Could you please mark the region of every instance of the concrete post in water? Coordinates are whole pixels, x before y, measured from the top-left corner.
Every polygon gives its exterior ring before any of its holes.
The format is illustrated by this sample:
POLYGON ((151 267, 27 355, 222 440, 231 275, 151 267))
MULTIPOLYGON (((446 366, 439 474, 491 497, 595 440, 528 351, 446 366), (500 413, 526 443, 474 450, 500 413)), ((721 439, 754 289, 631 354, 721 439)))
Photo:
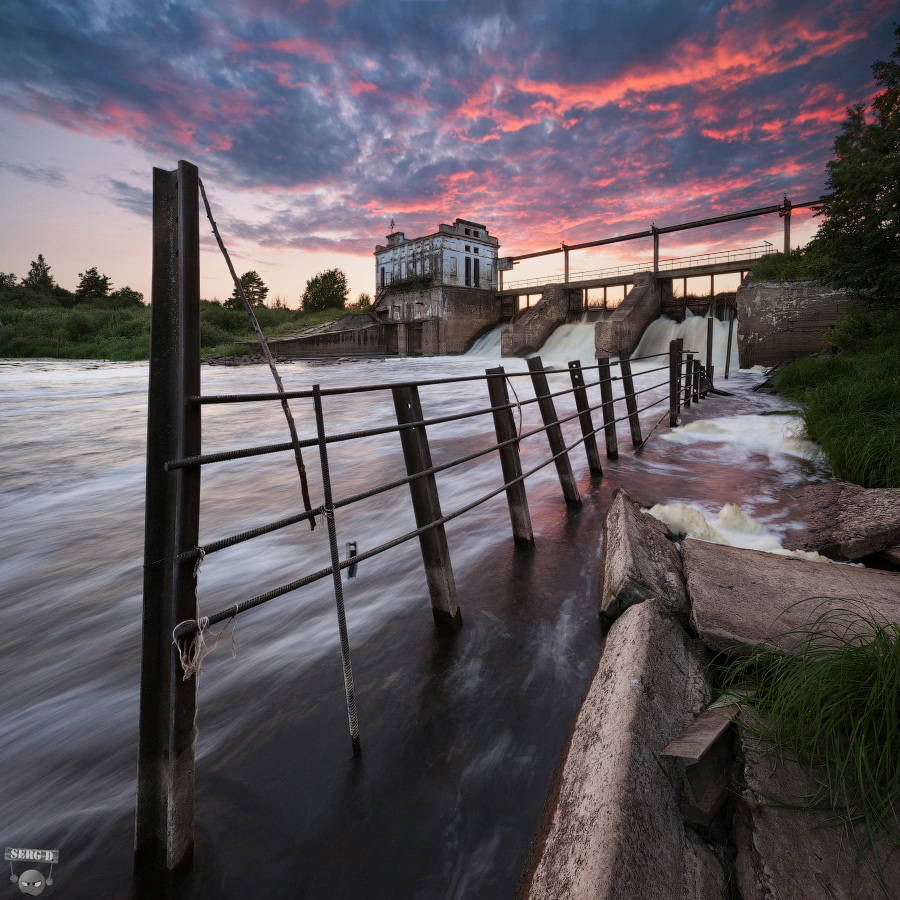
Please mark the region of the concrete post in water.
POLYGON ((637 401, 634 392, 634 385, 628 348, 623 348, 619 351, 620 367, 633 449, 637 449, 643 442, 640 427, 639 415, 637 411, 637 401))
MULTIPOLYGON (((444 526, 441 524, 421 534, 419 538, 435 623, 440 628, 455 629, 461 626, 462 620, 457 600, 456 588, 444 526)), ((442 514, 435 478, 432 474, 412 481, 409 485, 417 527, 421 528, 441 518, 442 514)), ((425 426, 399 431, 408 476, 433 468, 425 426)), ((422 421, 423 417, 417 386, 400 386, 391 388, 398 422, 402 425, 422 421)))
POLYGON ((685 363, 685 385, 683 406, 688 409, 691 404, 693 380, 693 372, 694 362, 692 353, 687 353, 685 363))
POLYGON ((543 364, 540 357, 533 357, 527 361, 542 418, 545 426, 551 453, 556 457, 555 463, 566 504, 577 506, 582 504, 568 454, 565 450, 565 443, 555 410, 553 399, 549 396, 550 392, 543 364))
MULTIPOLYGON (((492 408, 496 436, 499 444, 517 438, 513 409, 506 408, 510 403, 505 376, 486 379, 492 408)), ((515 544, 522 546, 534 546, 533 532, 524 481, 520 481, 505 488, 515 544)), ((518 442, 499 448, 502 473, 506 484, 520 477, 522 473, 518 442)), ((505 371, 503 367, 485 369, 487 375, 504 375, 505 371)))
POLYGON ((180 622, 197 618, 195 563, 179 563, 175 557, 198 544, 200 468, 196 466, 165 472, 166 461, 201 454, 200 405, 186 403, 184 398, 200 394, 199 248, 198 169, 181 160, 176 171, 153 170, 153 217, 151 343, 149 374, 143 608, 135 848, 135 871, 178 874, 191 866, 194 842, 194 765, 196 674, 184 680, 178 649, 173 645, 172 632, 180 622))
POLYGON ((612 384, 610 369, 609 358, 598 358, 598 374, 600 385, 606 445, 606 452, 608 459, 618 459, 618 454, 612 384))
POLYGON ((706 370, 710 383, 712 387, 713 355, 714 327, 715 324, 713 317, 709 316, 707 319, 707 337, 706 360, 706 370))
POLYGON ((679 346, 677 340, 671 340, 669 347, 669 422, 670 428, 676 428, 679 409, 679 402, 680 398, 679 389, 679 375, 681 363, 679 346))
POLYGON ((724 377, 727 381, 729 377, 730 362, 735 312, 734 310, 729 309, 729 317, 725 369, 724 377))
POLYGON ((576 406, 579 412, 579 419, 584 440, 584 445, 591 475, 602 477, 603 473, 596 441, 588 397, 585 386, 584 375, 579 361, 570 361, 568 365, 570 372, 576 406))

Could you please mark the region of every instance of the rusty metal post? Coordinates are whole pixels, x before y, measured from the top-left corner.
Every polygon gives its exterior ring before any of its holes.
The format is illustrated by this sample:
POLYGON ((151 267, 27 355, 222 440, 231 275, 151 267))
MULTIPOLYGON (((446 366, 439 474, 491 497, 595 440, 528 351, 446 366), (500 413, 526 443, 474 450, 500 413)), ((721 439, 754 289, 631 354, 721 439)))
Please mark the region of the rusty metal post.
POLYGON ((627 348, 623 348, 619 354, 621 373, 633 449, 637 449, 643 442, 640 427, 639 415, 637 409, 637 401, 634 392, 634 384, 629 355, 627 348))
MULTIPOLYGON (((510 441, 517 437, 515 422, 512 410, 508 408, 510 402, 505 377, 488 377, 487 383, 496 435, 498 443, 510 441)), ((505 488, 515 544, 522 546, 534 546, 533 532, 524 481, 519 481, 505 488)), ((508 484, 522 475, 522 471, 518 441, 500 448, 499 452, 504 483, 508 484)), ((503 367, 486 369, 486 375, 506 375, 503 367)))
POLYGON ((676 395, 678 402, 678 412, 680 415, 683 378, 684 342, 683 338, 677 338, 676 341, 677 346, 678 362, 676 373, 677 380, 676 391, 676 395))
MULTIPOLYGON (((442 523, 418 536, 436 625, 441 628, 454 629, 461 627, 462 619, 458 605, 455 582, 445 530, 442 523)), ((409 485, 417 527, 421 528, 440 519, 442 515, 435 477, 431 474, 412 481, 409 485)), ((425 426, 403 430, 399 432, 408 476, 433 468, 425 426)), ((414 386, 399 386, 391 389, 398 423, 402 425, 423 420, 418 388, 414 386)))
POLYGON ((579 420, 584 440, 584 446, 591 475, 602 477, 603 472, 596 441, 589 401, 586 390, 584 376, 580 362, 576 360, 568 363, 576 406, 579 413, 579 420))
POLYGON ((200 473, 198 466, 165 472, 166 461, 201 454, 201 406, 186 404, 186 397, 200 394, 200 322, 198 169, 181 160, 176 171, 153 170, 153 217, 151 341, 149 375, 142 640, 138 763, 134 858, 135 870, 178 874, 191 866, 194 844, 194 767, 196 675, 184 680, 178 651, 172 640, 173 630, 181 621, 197 619, 196 580, 193 562, 179 563, 175 557, 198 544, 200 473))
POLYGON ((734 310, 729 309, 729 318, 727 342, 726 353, 726 358, 724 378, 727 380, 729 378, 730 362, 735 314, 734 310))
POLYGON ((693 372, 694 362, 692 353, 687 353, 685 361, 685 380, 683 406, 688 409, 691 405, 693 380, 693 372))
POLYGON ((658 273, 659 259, 659 232, 655 225, 651 226, 653 237, 653 268, 654 274, 658 273))
POLYGON ((313 388, 313 397, 323 485, 324 513, 326 519, 329 541, 333 583, 338 622, 344 685, 353 755, 358 758, 362 755, 347 626, 346 621, 337 537, 326 440, 320 387, 317 383, 313 388))
POLYGON ((607 458, 614 460, 618 458, 618 452, 612 384, 609 358, 598 358, 598 377, 600 385, 607 458))
POLYGON ((567 246, 563 243, 564 259, 564 282, 568 285, 570 272, 569 267, 569 251, 567 246))
POLYGON ((715 325, 713 317, 709 316, 707 319, 707 337, 706 360, 706 369, 707 375, 710 381, 712 387, 713 357, 714 327, 715 325))
POLYGON ((679 376, 681 364, 679 346, 677 340, 671 340, 669 347, 669 422, 670 428, 676 428, 679 409, 680 394, 679 389, 679 376))
POLYGON ((556 457, 555 463, 566 504, 580 506, 581 500, 568 454, 565 450, 565 443, 550 392, 543 364, 539 356, 527 360, 536 396, 552 454, 556 457))
POLYGON ((693 374, 692 397, 695 402, 699 401, 700 397, 701 371, 701 365, 699 359, 695 361, 693 369, 693 374))

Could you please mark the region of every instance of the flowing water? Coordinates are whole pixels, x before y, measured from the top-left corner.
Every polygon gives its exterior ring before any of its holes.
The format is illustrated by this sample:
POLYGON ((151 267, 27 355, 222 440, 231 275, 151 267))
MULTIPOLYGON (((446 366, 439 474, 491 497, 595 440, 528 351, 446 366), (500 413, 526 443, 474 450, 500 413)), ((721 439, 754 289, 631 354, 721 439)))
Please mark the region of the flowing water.
MULTIPOLYGON (((187 897, 492 898, 512 896, 558 757, 601 645, 595 602, 601 519, 618 484, 651 503, 694 503, 711 515, 727 502, 738 503, 776 535, 793 526, 783 492, 820 474, 802 456, 785 452, 783 435, 759 434, 759 413, 777 407, 779 401, 748 392, 756 376, 742 373, 727 383, 740 397, 707 399, 685 417, 712 422, 728 440, 684 429, 671 441, 663 424, 637 456, 620 426, 620 459, 606 462, 604 479, 591 481, 580 446, 571 455, 584 506, 567 509, 552 465, 526 483, 537 544, 532 552, 514 548, 503 494, 446 526, 465 627, 451 640, 435 634, 417 542, 410 542, 363 563, 345 590, 363 749, 360 764, 350 757, 332 589, 327 579, 240 616, 232 660, 230 631, 205 663, 200 682, 197 758, 197 856, 187 897)), ((56 891, 67 898, 130 897, 140 637, 147 364, 0 361, 0 717, 0 824, 5 845, 60 849, 56 891)), ((199 576, 201 611, 211 612, 329 563, 325 530, 298 525, 207 557, 199 576)), ((205 467, 200 538, 206 542, 286 515, 301 508, 295 470, 289 453, 205 467)), ((494 332, 467 358, 296 363, 282 367, 287 389, 474 374, 497 362, 494 332)), ((393 434, 331 446, 331 469, 337 497, 405 474, 398 440, 393 434)), ((284 423, 277 403, 204 407, 204 450, 284 441, 284 423)), ((337 512, 339 541, 355 540, 361 550, 415 527, 405 487, 337 512)), ((499 461, 492 456, 438 475, 442 508, 450 512, 501 484, 499 461)), ((326 429, 351 430, 393 420, 390 394, 364 394, 326 399, 326 429)), ((490 416, 429 428, 435 464, 494 441, 490 416)), ((462 383, 421 389, 426 417, 484 406, 484 385, 462 383)), ((541 352, 546 364, 592 363, 592 326, 559 328, 541 352)), ((272 390, 265 368, 203 368, 203 391, 213 393, 272 390)), ((524 469, 547 457, 546 441, 541 434, 522 443, 524 469)), ((303 435, 311 433, 309 402, 291 401, 303 435)), ((666 411, 665 402, 641 415, 645 436, 666 411)), ((313 499, 321 496, 316 455, 307 450, 313 499)), ((666 371, 638 375, 638 388, 666 379, 666 371)), ((538 424, 535 404, 524 408, 524 427, 538 424)), ((576 420, 563 427, 569 441, 580 434, 576 420)), ((524 361, 505 359, 507 371, 523 371, 524 361)), ((550 385, 562 390, 569 376, 559 374, 550 385)), ((665 386, 642 396, 665 397, 665 386)))

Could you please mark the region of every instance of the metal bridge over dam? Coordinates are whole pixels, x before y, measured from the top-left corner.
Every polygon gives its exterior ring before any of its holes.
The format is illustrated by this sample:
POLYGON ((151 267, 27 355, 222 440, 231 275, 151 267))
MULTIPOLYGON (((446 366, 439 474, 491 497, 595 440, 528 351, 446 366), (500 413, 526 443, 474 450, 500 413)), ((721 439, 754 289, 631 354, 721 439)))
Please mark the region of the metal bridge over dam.
POLYGON ((497 289, 489 290, 435 283, 418 274, 380 287, 371 311, 324 327, 319 333, 282 337, 276 344, 278 354, 289 357, 371 355, 428 356, 466 353, 477 339, 502 323, 501 356, 515 356, 537 351, 557 326, 580 319, 585 312, 596 311, 596 349, 598 357, 633 350, 647 325, 664 313, 682 316, 688 279, 709 278, 709 297, 715 297, 715 276, 737 273, 742 281, 758 259, 776 250, 771 243, 684 257, 660 258, 661 236, 775 214, 783 220, 785 253, 790 250, 790 227, 792 210, 814 206, 818 200, 794 204, 785 197, 780 204, 640 231, 497 259, 497 289), (570 253, 619 243, 652 240, 652 259, 600 270, 570 271, 570 253), (504 273, 510 274, 518 262, 563 254, 563 274, 504 282, 504 273), (675 284, 681 282, 681 300, 676 301, 675 284), (621 298, 613 297, 610 289, 622 287, 621 298))

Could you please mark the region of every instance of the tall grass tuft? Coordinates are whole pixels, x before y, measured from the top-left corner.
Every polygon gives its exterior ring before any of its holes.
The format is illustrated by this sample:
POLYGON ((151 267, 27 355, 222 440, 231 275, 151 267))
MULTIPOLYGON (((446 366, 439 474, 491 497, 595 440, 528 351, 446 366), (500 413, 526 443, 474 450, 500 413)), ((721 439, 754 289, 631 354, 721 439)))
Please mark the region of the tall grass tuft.
POLYGON ((814 766, 822 773, 813 796, 795 799, 805 808, 825 809, 833 815, 832 823, 845 825, 858 850, 871 852, 876 872, 881 878, 881 865, 875 846, 881 838, 900 846, 900 625, 863 614, 849 605, 822 611, 807 628, 781 636, 796 642, 791 653, 762 648, 726 664, 720 674, 724 693, 736 695, 758 715, 747 717, 747 728, 768 743, 777 755, 794 757, 803 766, 814 766))

